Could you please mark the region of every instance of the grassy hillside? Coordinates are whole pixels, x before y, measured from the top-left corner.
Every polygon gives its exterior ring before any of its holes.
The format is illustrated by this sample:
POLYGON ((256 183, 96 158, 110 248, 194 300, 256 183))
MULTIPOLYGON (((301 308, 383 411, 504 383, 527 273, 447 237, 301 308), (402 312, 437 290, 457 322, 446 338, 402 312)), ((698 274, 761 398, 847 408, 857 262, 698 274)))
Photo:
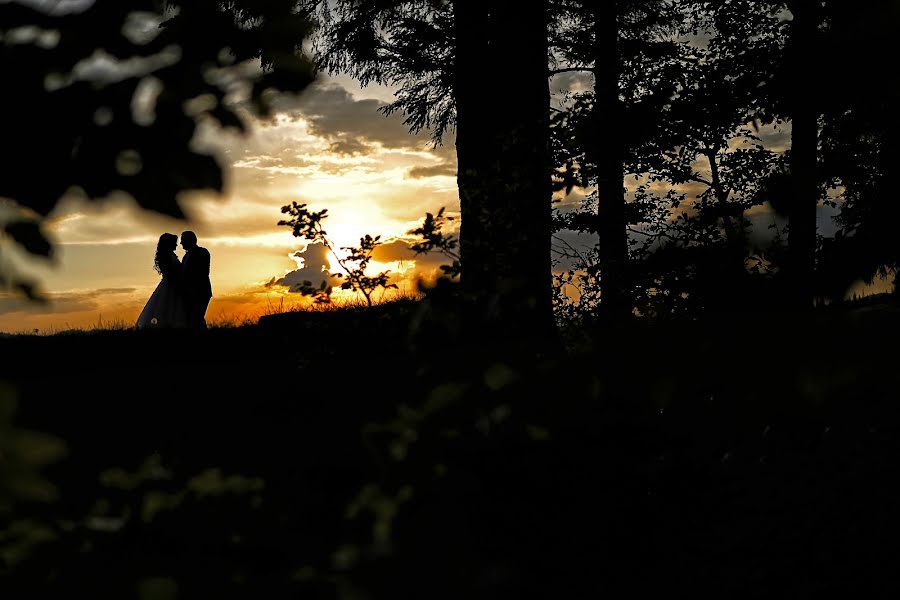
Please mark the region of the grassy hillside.
POLYGON ((529 354, 498 339, 470 343, 455 337, 452 316, 412 302, 370 310, 272 315, 256 325, 199 332, 122 330, 2 338, 0 437, 0 589, 17 589, 16 598, 69 596, 76 590, 94 598, 331 597, 351 598, 572 597, 577 593, 690 591, 732 597, 810 596, 826 591, 882 593, 894 586, 897 489, 891 480, 898 449, 896 338, 900 315, 890 302, 834 307, 810 315, 718 314, 701 321, 565 331, 565 350, 529 354))

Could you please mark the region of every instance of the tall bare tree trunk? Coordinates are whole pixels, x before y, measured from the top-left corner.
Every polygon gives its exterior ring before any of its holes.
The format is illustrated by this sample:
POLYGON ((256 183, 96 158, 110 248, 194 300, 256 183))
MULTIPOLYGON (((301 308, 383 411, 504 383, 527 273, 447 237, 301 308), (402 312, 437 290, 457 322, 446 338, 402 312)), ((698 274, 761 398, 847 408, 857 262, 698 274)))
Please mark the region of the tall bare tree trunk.
POLYGON ((489 54, 488 38, 490 34, 489 11, 487 3, 471 0, 455 0, 454 5, 454 34, 456 43, 453 82, 457 115, 456 130, 456 145, 458 164, 457 179, 462 217, 460 225, 460 261, 463 270, 461 280, 468 294, 476 301, 488 291, 493 265, 493 254, 489 235, 491 186, 491 161, 496 160, 497 150, 493 145, 495 141, 489 133, 492 125, 494 96, 485 92, 490 89, 490 71, 485 63, 489 54))
POLYGON ((490 317, 507 332, 535 332, 545 336, 553 327, 551 298, 550 203, 551 192, 549 138, 549 94, 547 48, 547 0, 522 3, 515 0, 462 0, 454 3, 457 41, 456 78, 458 178, 462 211, 460 246, 463 284, 469 295, 491 311, 490 317))
POLYGON ((817 171, 818 133, 818 116, 815 78, 812 66, 816 64, 815 47, 818 25, 817 1, 809 0, 797 0, 788 4, 793 15, 791 34, 794 48, 793 79, 791 98, 792 132, 791 158, 792 195, 789 211, 788 265, 790 303, 794 308, 807 309, 813 306, 816 239, 816 210, 818 199, 817 171))
POLYGON ((628 257, 627 228, 625 213, 624 178, 624 154, 623 107, 619 97, 619 82, 621 65, 618 41, 618 9, 616 0, 591 3, 594 21, 595 100, 593 111, 594 130, 588 158, 595 165, 598 197, 598 249, 601 273, 602 311, 607 318, 624 318, 632 314, 627 292, 626 269, 628 257))
POLYGON ((492 24, 496 45, 492 53, 494 77, 503 72, 507 83, 496 116, 499 154, 498 191, 497 206, 507 224, 494 221, 503 233, 498 236, 506 247, 500 249, 500 284, 512 291, 511 304, 513 311, 536 320, 531 326, 542 327, 552 324, 551 287, 551 190, 549 136, 549 117, 550 103, 548 63, 548 0, 493 0, 492 24))

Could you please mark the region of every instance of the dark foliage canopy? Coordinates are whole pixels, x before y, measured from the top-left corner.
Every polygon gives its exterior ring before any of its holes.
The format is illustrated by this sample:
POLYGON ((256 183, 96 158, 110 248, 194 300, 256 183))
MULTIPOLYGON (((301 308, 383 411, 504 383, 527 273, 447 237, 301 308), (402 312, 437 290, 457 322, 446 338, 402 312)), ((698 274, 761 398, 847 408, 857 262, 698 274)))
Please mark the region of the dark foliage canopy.
MULTIPOLYGON (((313 79, 313 68, 299 51, 310 30, 310 22, 289 0, 268 0, 264 2, 210 1, 99 0, 66 6, 50 2, 0 3, 0 62, 4 86, 14 86, 16 92, 0 94, 0 126, 5 134, 0 149, 0 197, 11 199, 20 210, 4 226, 4 232, 30 253, 49 256, 53 248, 38 227, 64 194, 77 194, 90 199, 102 199, 117 190, 128 193, 144 208, 183 219, 184 214, 177 200, 179 192, 196 189, 222 190, 226 180, 217 158, 193 147, 200 124, 244 130, 244 111, 265 115, 270 110, 271 90, 300 91, 313 79)), ((13 284, 27 293, 35 293, 29 281, 16 279, 13 284)))

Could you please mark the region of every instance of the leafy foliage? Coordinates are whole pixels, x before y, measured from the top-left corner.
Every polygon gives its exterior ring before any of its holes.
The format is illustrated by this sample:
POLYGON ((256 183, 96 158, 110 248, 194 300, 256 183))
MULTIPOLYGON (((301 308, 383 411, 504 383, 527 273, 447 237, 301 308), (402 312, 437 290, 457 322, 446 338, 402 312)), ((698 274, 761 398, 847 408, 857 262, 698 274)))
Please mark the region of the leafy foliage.
POLYGON ((455 125, 455 105, 452 90, 453 62, 452 3, 429 0, 356 2, 352 0, 340 0, 336 2, 313 1, 304 3, 317 15, 320 27, 314 39, 317 62, 331 74, 343 73, 352 76, 364 86, 373 83, 397 87, 396 99, 381 110, 386 114, 403 113, 410 132, 430 131, 434 143, 438 145, 455 125))
POLYGON ((409 247, 414 251, 416 256, 433 252, 437 252, 453 261, 448 265, 441 265, 440 268, 446 276, 453 278, 458 277, 461 271, 460 258, 458 250, 458 236, 444 234, 443 228, 447 223, 453 221, 456 217, 445 215, 445 208, 441 207, 437 214, 427 213, 421 226, 411 230, 408 233, 422 238, 409 247))
MULTIPOLYGON (((647 316, 698 314, 703 310, 757 303, 778 268, 771 260, 779 255, 779 241, 746 217, 770 198, 771 182, 784 170, 785 156, 763 142, 758 128, 773 121, 763 109, 771 104, 772 93, 764 85, 785 42, 784 26, 776 11, 766 12, 736 2, 722 7, 687 1, 669 4, 668 10, 647 16, 645 3, 622 3, 619 28, 620 66, 619 90, 625 127, 622 176, 628 177, 622 227, 628 230, 628 265, 617 285, 637 314, 647 316), (751 42, 743 45, 738 26, 758 32, 751 42), (766 268, 747 269, 748 263, 766 268)), ((595 90, 574 95, 568 110, 558 113, 554 120, 560 188, 587 187, 590 192, 581 206, 555 218, 556 229, 589 234, 600 233, 597 192, 591 188, 596 179, 595 164, 601 156, 591 152, 591 134, 597 139, 595 90)), ((602 305, 603 248, 581 250, 557 237, 558 260, 570 266, 557 282, 575 293, 576 305, 591 315, 602 305)), ((559 293, 559 305, 572 307, 572 293, 559 293)), ((580 55, 563 46, 563 54, 572 59, 580 55)), ((585 42, 581 42, 580 56, 585 56, 585 42)))
MULTIPOLYGON (((312 66, 299 50, 310 29, 309 21, 289 0, 272 0, 264 3, 233 1, 98 0, 68 8, 44 3, 0 3, 0 61, 5 66, 4 78, 17 90, 0 98, 0 117, 6 140, 0 147, 0 161, 4 166, 0 196, 14 200, 16 209, 5 232, 27 252, 49 256, 49 238, 20 222, 39 223, 66 193, 99 200, 118 190, 131 195, 141 207, 183 219, 184 215, 177 201, 179 192, 197 189, 221 191, 226 183, 218 159, 194 148, 193 140, 200 124, 245 131, 242 109, 264 115, 271 109, 272 90, 301 91, 313 78, 312 66)), ((8 274, 14 285, 28 290, 17 273, 8 274)))
MULTIPOLYGON (((362 293, 368 305, 372 307, 372 294, 378 289, 398 288, 396 284, 390 283, 389 271, 384 271, 373 276, 365 275, 375 250, 381 244, 380 235, 373 237, 367 234, 360 238, 360 245, 356 247, 340 247, 346 254, 342 257, 336 252, 323 227, 322 222, 327 216, 327 208, 317 212, 306 209, 307 204, 294 203, 282 207, 282 213, 289 215, 291 219, 278 221, 278 225, 291 227, 294 236, 313 242, 322 243, 332 254, 344 273, 337 273, 333 276, 346 279, 340 284, 342 289, 362 293)), ((312 294, 317 302, 330 302, 331 289, 324 280, 320 288, 314 289, 308 284, 299 290, 306 294, 312 294)))

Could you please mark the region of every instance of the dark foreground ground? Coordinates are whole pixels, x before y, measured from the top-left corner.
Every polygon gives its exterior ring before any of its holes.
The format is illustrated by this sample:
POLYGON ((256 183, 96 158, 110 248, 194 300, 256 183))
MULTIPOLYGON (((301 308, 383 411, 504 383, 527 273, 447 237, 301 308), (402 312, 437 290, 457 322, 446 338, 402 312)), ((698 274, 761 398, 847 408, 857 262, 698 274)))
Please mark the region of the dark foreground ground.
POLYGON ((567 598, 643 596, 744 598, 893 597, 900 591, 898 425, 900 311, 888 303, 816 312, 813 316, 724 314, 699 322, 566 332, 566 350, 531 356, 512 345, 463 345, 440 315, 430 320, 413 305, 373 312, 275 317, 256 326, 194 333, 117 331, 0 339, 0 599, 15 598, 567 598))

